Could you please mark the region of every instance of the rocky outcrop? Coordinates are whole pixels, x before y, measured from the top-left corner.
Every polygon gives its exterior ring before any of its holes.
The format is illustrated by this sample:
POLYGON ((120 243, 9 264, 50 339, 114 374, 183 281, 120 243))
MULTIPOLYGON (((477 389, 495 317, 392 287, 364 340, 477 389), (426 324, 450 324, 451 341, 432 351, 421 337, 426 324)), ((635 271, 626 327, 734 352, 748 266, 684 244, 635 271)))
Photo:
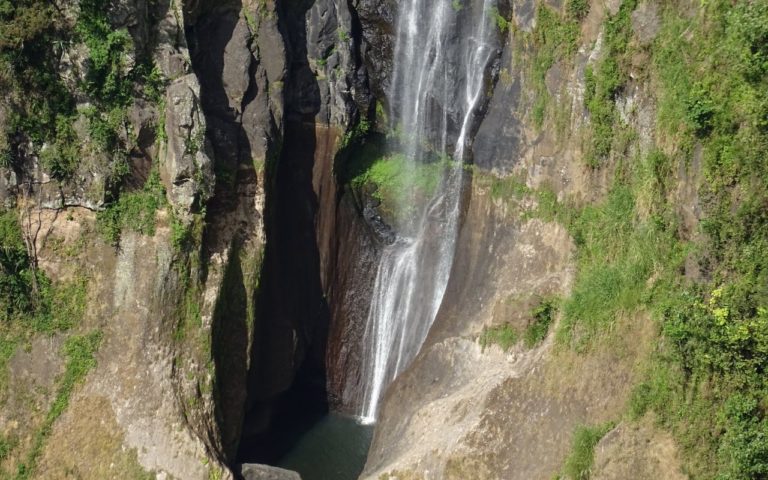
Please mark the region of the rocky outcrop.
POLYGON ((594 464, 590 477, 596 480, 616 480, 630 478, 641 480, 649 480, 661 478, 673 480, 684 480, 688 478, 680 469, 679 447, 670 435, 657 429, 650 420, 645 420, 639 424, 634 425, 623 423, 605 435, 595 447, 595 457, 594 464))
POLYGON ((243 476, 244 480, 301 480, 299 475, 296 473, 288 470, 256 464, 243 464, 240 468, 240 474, 243 476))
POLYGON ((175 211, 189 222, 189 214, 205 202, 212 195, 213 175, 213 168, 209 153, 211 148, 206 135, 206 126, 200 105, 200 89, 197 79, 194 75, 186 75, 174 81, 168 88, 166 102, 166 118, 165 129, 168 139, 164 165, 164 169, 170 201, 175 211))

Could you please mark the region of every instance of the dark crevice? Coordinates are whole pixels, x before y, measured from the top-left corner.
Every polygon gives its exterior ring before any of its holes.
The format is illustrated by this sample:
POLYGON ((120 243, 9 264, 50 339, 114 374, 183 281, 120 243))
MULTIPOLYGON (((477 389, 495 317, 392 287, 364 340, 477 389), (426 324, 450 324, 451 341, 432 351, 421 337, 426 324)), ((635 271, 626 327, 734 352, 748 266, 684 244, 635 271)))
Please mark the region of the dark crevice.
POLYGON ((271 178, 267 183, 265 213, 266 247, 258 299, 248 386, 248 404, 238 456, 238 462, 276 464, 294 445, 298 439, 328 412, 324 358, 329 316, 329 308, 321 285, 320 256, 315 233, 315 222, 320 204, 313 188, 314 156, 317 142, 315 116, 320 110, 320 89, 307 61, 306 40, 306 13, 313 2, 280 3, 278 12, 280 29, 287 47, 289 71, 286 84, 286 120, 283 147, 271 178))

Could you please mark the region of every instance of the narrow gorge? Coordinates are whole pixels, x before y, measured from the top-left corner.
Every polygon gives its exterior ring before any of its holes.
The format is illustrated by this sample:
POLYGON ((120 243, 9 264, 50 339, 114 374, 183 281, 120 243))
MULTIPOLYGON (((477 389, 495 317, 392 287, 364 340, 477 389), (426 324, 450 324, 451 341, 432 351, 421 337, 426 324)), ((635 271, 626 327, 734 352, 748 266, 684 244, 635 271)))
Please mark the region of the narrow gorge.
POLYGON ((768 3, 761 0, 151 0, 0 0, 0 389, 0 479, 547 480, 750 480, 768 477, 768 215, 768 3))

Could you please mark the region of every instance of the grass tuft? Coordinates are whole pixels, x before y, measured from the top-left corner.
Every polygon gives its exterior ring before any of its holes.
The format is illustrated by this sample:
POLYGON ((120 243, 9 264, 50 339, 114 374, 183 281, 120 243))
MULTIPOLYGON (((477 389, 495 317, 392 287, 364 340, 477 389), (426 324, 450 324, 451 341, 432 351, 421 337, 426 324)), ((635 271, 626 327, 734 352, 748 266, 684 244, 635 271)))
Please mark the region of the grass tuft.
POLYGON ((516 344, 519 338, 519 334, 515 328, 510 324, 502 324, 502 325, 484 328, 484 329, 480 336, 480 343, 483 350, 489 346, 494 344, 499 346, 503 351, 507 352, 513 346, 516 344))

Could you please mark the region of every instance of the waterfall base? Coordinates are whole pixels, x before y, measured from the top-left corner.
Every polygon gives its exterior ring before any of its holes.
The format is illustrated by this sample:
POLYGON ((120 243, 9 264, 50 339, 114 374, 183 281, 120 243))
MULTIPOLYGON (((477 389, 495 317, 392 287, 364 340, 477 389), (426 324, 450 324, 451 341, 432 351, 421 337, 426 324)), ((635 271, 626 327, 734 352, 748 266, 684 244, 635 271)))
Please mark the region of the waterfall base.
POLYGON ((331 413, 318 421, 298 439, 292 450, 287 453, 276 466, 298 472, 303 480, 356 480, 363 470, 372 438, 373 426, 362 424, 352 417, 331 413))

